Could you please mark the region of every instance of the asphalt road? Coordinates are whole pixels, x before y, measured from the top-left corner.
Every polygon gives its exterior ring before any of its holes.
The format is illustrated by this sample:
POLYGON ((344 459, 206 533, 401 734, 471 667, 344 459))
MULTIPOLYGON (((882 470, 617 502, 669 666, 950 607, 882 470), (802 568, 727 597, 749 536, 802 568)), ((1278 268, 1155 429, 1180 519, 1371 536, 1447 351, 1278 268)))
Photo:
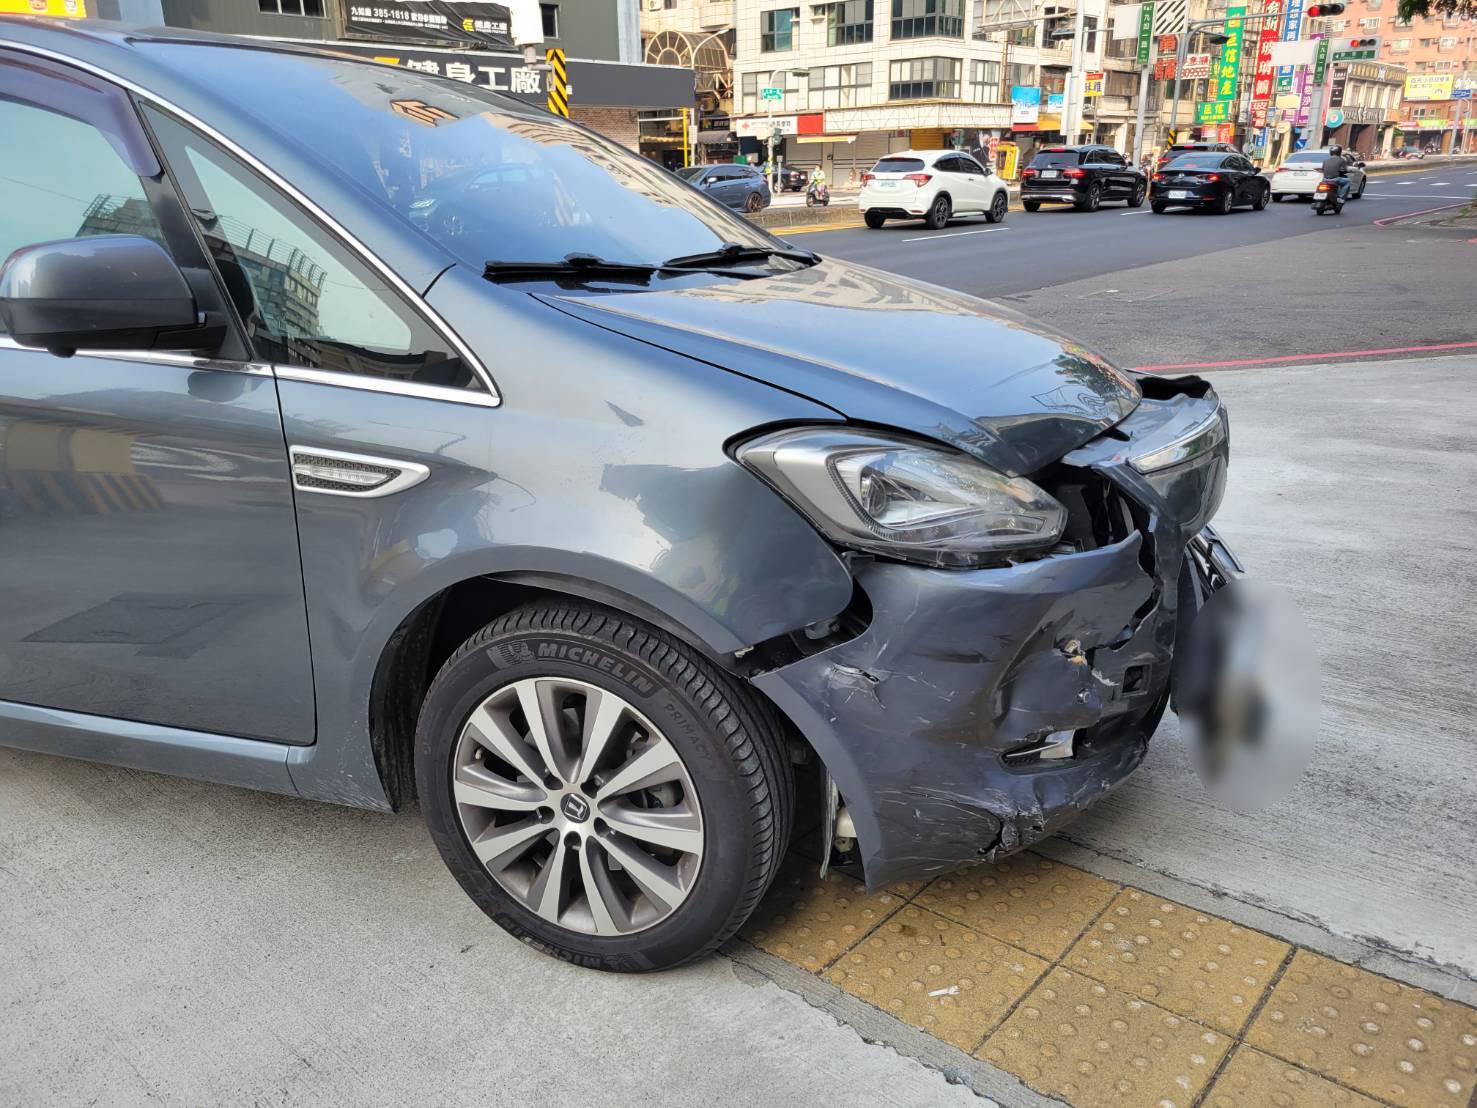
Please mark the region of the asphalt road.
POLYGON ((880 230, 848 229, 795 236, 811 249, 1004 302, 1041 319, 1127 366, 1266 358, 1471 341, 1472 282, 1477 276, 1477 244, 1467 242, 1473 233, 1374 224, 1401 214, 1471 201, 1477 192, 1477 165, 1439 170, 1371 176, 1365 198, 1347 205, 1340 216, 1315 216, 1304 201, 1273 204, 1260 214, 1243 208, 1226 217, 1174 210, 1160 215, 1115 204, 1089 214, 1058 206, 1034 213, 1012 212, 998 228, 970 218, 933 232, 916 223, 890 223, 880 230))

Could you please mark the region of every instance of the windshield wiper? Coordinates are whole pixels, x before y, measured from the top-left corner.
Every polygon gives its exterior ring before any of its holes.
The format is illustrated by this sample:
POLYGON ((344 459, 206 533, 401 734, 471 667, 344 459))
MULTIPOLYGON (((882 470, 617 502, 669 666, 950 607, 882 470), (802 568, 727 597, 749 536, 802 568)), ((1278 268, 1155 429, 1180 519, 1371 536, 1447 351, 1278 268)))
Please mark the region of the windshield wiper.
POLYGON ((809 251, 744 245, 732 242, 726 242, 714 250, 671 258, 662 263, 661 269, 697 269, 714 266, 726 266, 745 261, 760 260, 777 257, 810 265, 820 262, 819 256, 809 251))
POLYGON ((588 253, 571 253, 556 261, 515 261, 493 260, 485 264, 483 276, 491 281, 510 281, 552 279, 595 279, 646 283, 661 267, 645 263, 610 261, 588 253))

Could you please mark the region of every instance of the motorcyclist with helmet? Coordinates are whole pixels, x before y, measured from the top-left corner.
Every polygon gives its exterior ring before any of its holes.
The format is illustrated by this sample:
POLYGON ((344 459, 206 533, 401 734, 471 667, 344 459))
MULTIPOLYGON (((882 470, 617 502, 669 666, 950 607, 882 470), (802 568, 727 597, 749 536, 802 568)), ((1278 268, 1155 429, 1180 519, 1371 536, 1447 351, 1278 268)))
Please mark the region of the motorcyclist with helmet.
POLYGON ((1323 180, 1336 182, 1338 186, 1338 198, 1340 202, 1347 201, 1351 182, 1348 173, 1353 161, 1345 154, 1340 144, 1334 144, 1329 147, 1328 154, 1321 166, 1323 180))

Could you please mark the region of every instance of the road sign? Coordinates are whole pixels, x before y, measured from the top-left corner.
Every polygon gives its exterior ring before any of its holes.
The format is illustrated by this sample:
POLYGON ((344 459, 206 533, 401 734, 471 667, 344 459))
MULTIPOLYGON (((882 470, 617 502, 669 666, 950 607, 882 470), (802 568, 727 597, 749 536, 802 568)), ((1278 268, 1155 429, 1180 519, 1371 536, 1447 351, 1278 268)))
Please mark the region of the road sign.
POLYGON ((560 48, 548 48, 546 52, 546 60, 550 68, 550 77, 547 95, 547 109, 553 114, 569 119, 569 86, 565 51, 560 48))
POLYGON ((1376 60, 1381 50, 1382 36, 1357 36, 1332 39, 1329 51, 1329 60, 1334 63, 1357 60, 1376 60))
POLYGON ((1454 88, 1452 95, 1452 99, 1463 100, 1469 100, 1473 98, 1473 91, 1471 87, 1465 88, 1454 88))
POLYGON ((766 101, 781 101, 783 98, 783 89, 778 87, 765 87, 761 89, 761 100, 766 101))
POLYGON ((1319 40, 1313 74, 1313 81, 1315 85, 1321 86, 1325 80, 1328 57, 1328 51, 1329 39, 1323 38, 1319 40))
POLYGON ((1345 113, 1339 109, 1329 109, 1326 113, 1325 121, 1327 128, 1336 128, 1341 126, 1345 120, 1345 113))
POLYGON ((1143 2, 1140 8, 1140 17, 1136 59, 1139 66, 1146 66, 1149 62, 1154 20, 1153 14, 1155 6, 1153 2, 1143 2))

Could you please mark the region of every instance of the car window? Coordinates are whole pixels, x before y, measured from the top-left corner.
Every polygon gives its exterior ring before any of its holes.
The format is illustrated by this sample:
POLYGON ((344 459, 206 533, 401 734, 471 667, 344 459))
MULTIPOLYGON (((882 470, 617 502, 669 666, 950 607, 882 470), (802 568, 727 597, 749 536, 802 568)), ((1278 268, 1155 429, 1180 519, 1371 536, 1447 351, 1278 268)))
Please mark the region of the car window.
POLYGON ((188 199, 259 358, 281 364, 449 387, 482 389, 480 381, 440 335, 379 276, 269 184, 216 145, 170 118, 147 108, 150 122, 165 148, 170 167, 188 199))
POLYGON ((139 179, 99 130, 77 119, 25 103, 0 98, 0 135, 4 135, 5 161, 0 171, 0 263, 19 247, 47 241, 95 235, 132 234, 145 236, 164 245, 163 236, 139 179))
POLYGON ((890 157, 879 160, 873 168, 872 173, 915 173, 925 169, 925 164, 921 159, 913 158, 890 157))
POLYGON ((960 155, 958 159, 961 171, 967 174, 979 176, 984 176, 984 171, 976 161, 971 157, 960 155))
POLYGON ((937 158, 934 164, 937 169, 944 172, 950 172, 955 173, 963 171, 958 158, 952 155, 947 155, 937 158))
POLYGON ((726 167, 713 170, 706 179, 710 181, 730 181, 738 179, 742 174, 738 170, 726 167))
POLYGON ((699 166, 688 166, 675 170, 676 175, 680 178, 691 182, 701 177, 705 170, 705 167, 699 166))
POLYGON ((1030 166, 1034 168, 1072 166, 1080 164, 1082 156, 1080 152, 1072 150, 1058 151, 1047 150, 1039 153, 1032 159, 1030 166))
POLYGON ((1226 160, 1225 155, 1211 152, 1200 152, 1179 155, 1170 162, 1167 168, 1176 169, 1210 169, 1221 168, 1226 160))
POLYGON ((1328 155, 1326 151, 1301 151, 1293 154, 1284 161, 1294 163, 1320 163, 1326 159, 1328 155))

